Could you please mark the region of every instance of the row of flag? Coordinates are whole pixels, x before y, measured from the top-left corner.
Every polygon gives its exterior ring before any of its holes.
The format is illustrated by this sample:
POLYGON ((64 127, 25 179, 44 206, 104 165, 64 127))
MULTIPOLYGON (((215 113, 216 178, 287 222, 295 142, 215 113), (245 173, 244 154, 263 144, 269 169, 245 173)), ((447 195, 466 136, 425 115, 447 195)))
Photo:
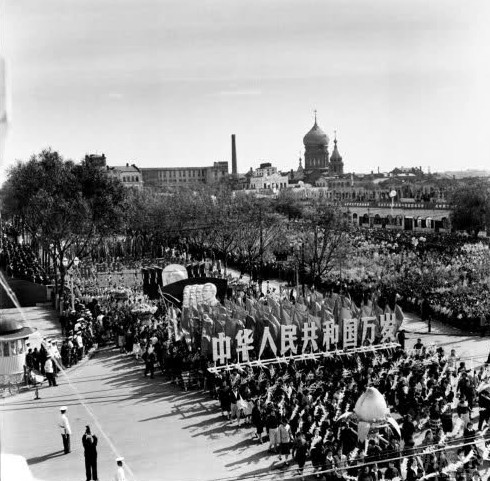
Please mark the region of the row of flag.
MULTIPOLYGON (((404 314, 397 304, 393 310, 387 305, 383 310, 374 299, 360 308, 347 296, 336 294, 326 297, 316 292, 312 292, 305 298, 299 298, 294 304, 287 299, 270 296, 261 299, 247 298, 237 301, 225 300, 224 305, 219 304, 213 307, 204 304, 197 307, 186 307, 181 310, 170 304, 168 310, 169 323, 176 339, 185 339, 187 345, 195 349, 200 346, 203 354, 207 355, 211 350, 211 339, 223 333, 233 341, 240 330, 249 329, 253 332, 254 348, 258 351, 265 327, 268 327, 273 339, 278 342, 282 326, 296 325, 299 343, 304 324, 315 324, 321 346, 322 326, 325 321, 332 321, 339 326, 339 332, 343 332, 343 324, 345 320, 370 317, 379 321, 380 316, 394 315, 398 329, 404 318, 404 314)), ((377 338, 380 328, 378 321, 377 326, 377 338)))

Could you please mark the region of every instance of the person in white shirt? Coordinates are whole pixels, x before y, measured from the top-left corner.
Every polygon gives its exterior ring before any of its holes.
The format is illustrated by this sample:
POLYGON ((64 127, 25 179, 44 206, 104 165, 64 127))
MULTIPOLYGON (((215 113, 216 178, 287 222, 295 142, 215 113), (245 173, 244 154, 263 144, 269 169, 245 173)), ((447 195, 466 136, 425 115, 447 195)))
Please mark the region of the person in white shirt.
POLYGON ((71 432, 71 428, 66 414, 67 408, 65 405, 60 408, 61 413, 59 425, 61 432, 63 443, 64 453, 67 454, 71 452, 70 440, 71 432))
POLYGON ((123 465, 124 457, 120 457, 116 459, 117 466, 117 470, 114 479, 114 481, 126 481, 125 471, 124 470, 123 465))
POLYGON ((82 335, 79 331, 75 336, 75 344, 77 348, 78 361, 79 359, 80 361, 83 357, 84 353, 84 347, 82 335))
POLYGON ((57 386, 53 361, 50 355, 48 357, 45 362, 44 367, 44 372, 46 377, 48 381, 48 385, 51 386, 57 386))
POLYGON ((55 370, 55 373, 59 372, 59 370, 58 365, 61 365, 61 355, 58 348, 57 343, 56 341, 51 341, 51 347, 50 352, 53 359, 54 366, 55 370))

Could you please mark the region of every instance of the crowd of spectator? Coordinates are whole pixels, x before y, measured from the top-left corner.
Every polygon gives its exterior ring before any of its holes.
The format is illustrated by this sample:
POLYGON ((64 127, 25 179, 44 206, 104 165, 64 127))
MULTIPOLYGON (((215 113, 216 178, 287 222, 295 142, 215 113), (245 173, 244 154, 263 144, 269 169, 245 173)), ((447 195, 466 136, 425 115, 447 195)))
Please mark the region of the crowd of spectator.
POLYGON ((41 284, 50 284, 50 278, 42 267, 36 254, 28 244, 24 244, 12 239, 4 233, 1 238, 0 257, 0 268, 5 271, 7 275, 11 277, 41 284))

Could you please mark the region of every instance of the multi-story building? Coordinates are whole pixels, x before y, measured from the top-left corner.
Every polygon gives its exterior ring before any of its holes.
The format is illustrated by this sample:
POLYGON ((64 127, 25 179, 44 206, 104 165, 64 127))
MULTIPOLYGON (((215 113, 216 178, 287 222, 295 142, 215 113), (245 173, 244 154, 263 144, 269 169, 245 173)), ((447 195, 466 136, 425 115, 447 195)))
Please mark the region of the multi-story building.
POLYGON ((276 169, 271 163, 261 163, 259 167, 253 171, 251 170, 249 177, 248 175, 249 183, 248 188, 252 190, 268 190, 275 191, 287 188, 289 187, 289 174, 283 174, 276 169))
POLYGON ((140 169, 136 165, 127 163, 125 166, 108 166, 107 171, 108 175, 119 179, 125 187, 131 188, 142 189, 143 187, 143 177, 140 169))
POLYGON ((214 184, 228 179, 229 175, 228 170, 228 162, 214 162, 213 166, 201 167, 166 167, 144 168, 140 169, 145 187, 161 188, 164 187, 174 187, 186 185, 205 184, 214 184))

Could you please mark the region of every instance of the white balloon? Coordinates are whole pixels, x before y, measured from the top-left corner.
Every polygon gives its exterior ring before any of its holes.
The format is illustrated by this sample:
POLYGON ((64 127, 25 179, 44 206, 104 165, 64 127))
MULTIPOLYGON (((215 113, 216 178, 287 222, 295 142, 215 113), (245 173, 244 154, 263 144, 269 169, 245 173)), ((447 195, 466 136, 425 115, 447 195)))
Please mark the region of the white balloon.
POLYGON ((182 280, 187 279, 188 277, 187 269, 183 266, 178 264, 171 264, 167 266, 162 270, 162 282, 163 286, 182 280))

